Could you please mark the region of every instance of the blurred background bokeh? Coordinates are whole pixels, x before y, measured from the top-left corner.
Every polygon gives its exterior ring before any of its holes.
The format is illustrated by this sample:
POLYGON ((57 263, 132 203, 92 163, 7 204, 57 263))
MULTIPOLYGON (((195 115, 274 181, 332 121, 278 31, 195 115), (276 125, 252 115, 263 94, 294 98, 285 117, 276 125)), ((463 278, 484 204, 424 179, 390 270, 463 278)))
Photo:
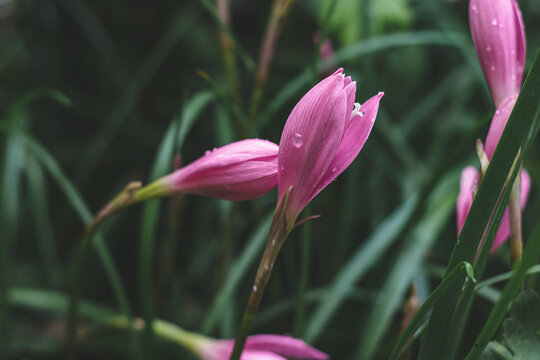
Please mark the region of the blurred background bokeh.
MULTIPOLYGON (((357 100, 361 103, 381 90, 385 92, 374 130, 354 164, 312 202, 306 214, 323 216, 294 230, 282 251, 253 329, 257 333, 289 333, 302 338, 337 359, 350 359, 364 342, 376 343, 372 358, 385 359, 399 332, 403 308, 413 283, 422 301, 438 282, 456 239, 454 207, 460 169, 469 164, 477 165, 474 140, 484 138, 494 110, 468 30, 467 0, 298 0, 294 1, 204 0, 157 1, 140 0, 0 0, 1 208, 1 359, 60 359, 70 270, 83 235, 85 222, 131 180, 147 182, 154 176, 171 171, 175 165, 189 163, 209 149, 250 136, 278 142, 287 116, 300 97, 327 73, 341 66, 358 83, 357 100), (276 42, 271 48, 265 81, 256 82, 262 43, 272 16, 276 42), (325 291, 339 279, 347 285, 326 318, 321 313, 334 296, 325 291), (381 292, 392 300, 379 302, 381 292)), ((189 196, 136 205, 114 216, 103 227, 100 240, 86 259, 81 284, 84 307, 81 311, 79 359, 132 359, 141 356, 137 342, 126 341, 129 332, 110 329, 98 320, 127 310, 138 317, 149 307, 156 317, 221 339, 234 337, 259 258, 269 217, 277 198, 274 190, 258 200, 234 204, 214 199, 189 196)), ((533 226, 539 210, 540 148, 534 144, 524 162, 533 179, 532 193, 523 218, 525 235, 533 226)), ((540 1, 521 0, 528 47, 526 71, 540 45, 540 1)), ((474 335, 483 324, 498 289, 496 285, 477 298, 467 331, 474 335)), ((156 338, 151 358, 189 359, 191 355, 174 344, 156 338)), ((491 257, 486 276, 509 270, 507 245, 491 257)))

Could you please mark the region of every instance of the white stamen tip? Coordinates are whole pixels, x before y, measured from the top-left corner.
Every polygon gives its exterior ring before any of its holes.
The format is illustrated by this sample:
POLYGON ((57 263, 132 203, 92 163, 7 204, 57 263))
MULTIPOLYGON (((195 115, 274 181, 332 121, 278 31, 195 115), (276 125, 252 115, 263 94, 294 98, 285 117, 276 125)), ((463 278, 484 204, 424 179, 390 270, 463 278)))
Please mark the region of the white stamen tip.
POLYGON ((354 103, 354 108, 351 114, 351 119, 357 115, 364 116, 364 112, 362 112, 360 111, 361 107, 361 104, 359 103, 354 103))

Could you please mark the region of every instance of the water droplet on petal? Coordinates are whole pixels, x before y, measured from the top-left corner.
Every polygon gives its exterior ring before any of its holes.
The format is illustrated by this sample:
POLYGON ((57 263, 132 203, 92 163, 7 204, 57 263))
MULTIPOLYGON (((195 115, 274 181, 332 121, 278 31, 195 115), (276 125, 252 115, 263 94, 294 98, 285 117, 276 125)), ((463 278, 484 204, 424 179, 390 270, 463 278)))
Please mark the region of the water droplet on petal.
POLYGON ((302 147, 303 143, 303 138, 301 134, 297 133, 295 133, 293 137, 293 145, 297 148, 298 148, 302 147))
POLYGON ((498 24, 498 22, 496 18, 494 18, 491 20, 491 24, 494 26, 497 26, 498 24))
POLYGON ((502 112, 500 110, 496 110, 495 114, 498 115, 502 112))
POLYGON ((473 13, 478 14, 478 10, 476 6, 474 4, 471 8, 473 12, 473 13))
POLYGON ((495 71, 496 69, 496 68, 493 64, 490 68, 491 71, 495 71))
POLYGON ((512 55, 516 54, 516 50, 515 49, 511 49, 511 54, 514 54, 512 55))
POLYGON ((487 46, 486 49, 487 52, 491 52, 491 50, 492 50, 490 46, 487 46))
POLYGON ((333 167, 331 170, 332 173, 336 173, 338 169, 337 167, 333 167))

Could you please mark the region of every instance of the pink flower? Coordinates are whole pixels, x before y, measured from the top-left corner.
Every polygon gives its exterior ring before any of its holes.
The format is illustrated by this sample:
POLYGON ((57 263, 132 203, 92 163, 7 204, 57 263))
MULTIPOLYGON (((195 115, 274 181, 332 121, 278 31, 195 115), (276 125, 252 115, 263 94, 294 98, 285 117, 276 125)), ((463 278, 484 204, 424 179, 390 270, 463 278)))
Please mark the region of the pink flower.
POLYGON ((523 75, 526 49, 525 38, 525 30, 518 4, 515 0, 471 0, 469 8, 469 18, 472 36, 477 53, 493 99, 496 107, 509 95, 519 92, 523 75))
MULTIPOLYGON (((460 181, 460 190, 457 202, 457 227, 458 235, 460 233, 472 204, 477 189, 478 183, 479 173, 472 165, 463 170, 460 181)), ((509 210, 506 208, 494 241, 491 250, 492 253, 510 237, 510 229, 509 210)), ((529 193, 531 184, 529 175, 524 169, 521 173, 521 209, 525 207, 529 193)))
POLYGON ((321 81, 306 94, 293 109, 284 127, 280 142, 278 160, 278 200, 280 201, 288 188, 292 186, 287 208, 288 221, 294 221, 305 206, 325 187, 349 166, 361 150, 373 126, 378 109, 380 99, 385 94, 379 93, 362 105, 355 103, 356 83, 342 73, 342 68, 334 73, 321 81))
MULTIPOLYGON (((292 359, 315 360, 324 360, 329 359, 328 355, 308 345, 301 340, 287 336, 275 335, 254 335, 248 337, 244 349, 242 353, 241 360, 283 360, 292 359)), ((231 354, 234 344, 234 340, 210 340, 199 343, 198 347, 198 354, 202 360, 228 360, 231 354)))
POLYGON ((277 185, 277 166, 278 146, 269 141, 257 139, 248 139, 229 144, 220 148, 209 151, 202 157, 190 164, 161 179, 161 183, 165 185, 168 193, 189 193, 236 201, 246 200, 256 198, 266 193, 277 185))
POLYGON ((486 136, 485 153, 489 160, 491 160, 499 141, 502 134, 510 116, 514 106, 518 97, 517 92, 505 98, 498 107, 495 113, 491 122, 487 137, 486 136))

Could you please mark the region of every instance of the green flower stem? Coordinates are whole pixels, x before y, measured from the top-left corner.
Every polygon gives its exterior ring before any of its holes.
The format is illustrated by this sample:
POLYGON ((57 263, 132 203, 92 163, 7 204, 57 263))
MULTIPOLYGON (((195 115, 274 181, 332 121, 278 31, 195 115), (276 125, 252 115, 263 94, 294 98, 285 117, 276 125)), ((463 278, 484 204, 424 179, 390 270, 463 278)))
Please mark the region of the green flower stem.
MULTIPOLYGON (((195 355, 199 355, 199 350, 203 343, 213 341, 213 339, 199 334, 187 331, 172 323, 163 320, 155 319, 152 326, 154 332, 159 338, 170 341, 177 344, 190 351, 195 355)), ((124 317, 115 317, 107 322, 107 325, 122 329, 128 329, 130 326, 128 319, 124 317)), ((131 326, 138 331, 142 331, 145 327, 145 322, 139 318, 134 320, 131 326)))
POLYGON ((522 231, 521 210, 521 169, 520 169, 514 181, 510 196, 508 205, 510 220, 510 230, 511 262, 513 268, 520 258, 521 259, 523 251, 522 231))
POLYGON ((86 229, 85 234, 77 252, 70 274, 71 289, 70 292, 70 302, 66 319, 66 347, 68 358, 72 359, 75 358, 78 305, 80 297, 80 282, 82 275, 83 264, 91 247, 93 236, 99 228, 102 223, 110 216, 119 210, 132 204, 151 198, 166 195, 170 193, 165 183, 161 180, 157 180, 142 188, 140 182, 131 182, 111 201, 96 215, 86 229))
POLYGON ((236 336, 234 347, 230 360, 239 360, 243 350, 248 335, 259 307, 265 289, 271 276, 272 270, 280 250, 292 228, 291 224, 294 224, 295 218, 290 221, 287 220, 286 213, 286 207, 290 191, 290 187, 282 199, 275 211, 264 252, 260 262, 253 286, 236 336))

